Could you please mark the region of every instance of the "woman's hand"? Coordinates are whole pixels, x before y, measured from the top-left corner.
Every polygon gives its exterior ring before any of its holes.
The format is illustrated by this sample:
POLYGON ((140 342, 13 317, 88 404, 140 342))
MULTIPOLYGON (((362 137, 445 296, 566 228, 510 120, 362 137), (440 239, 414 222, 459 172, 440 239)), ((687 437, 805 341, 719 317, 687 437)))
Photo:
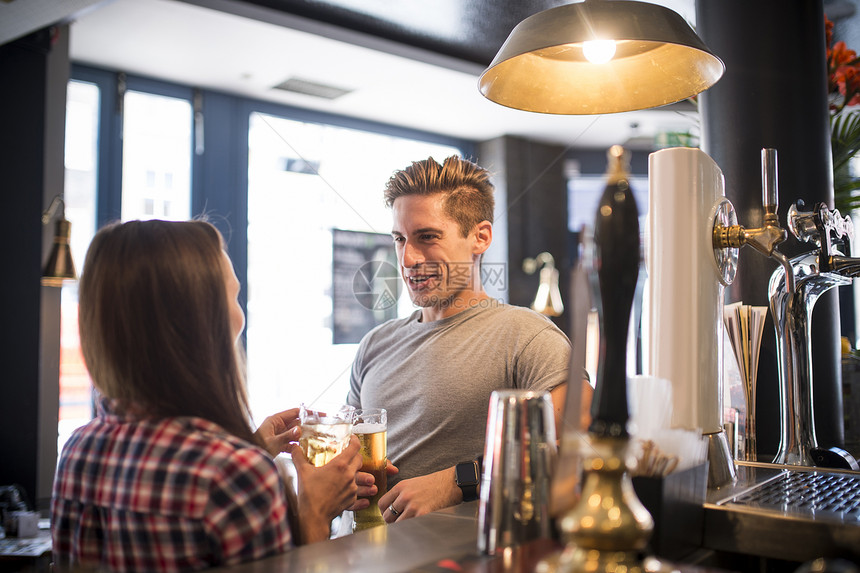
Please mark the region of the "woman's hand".
POLYGON ((283 452, 289 452, 294 442, 299 439, 301 432, 298 408, 293 408, 269 416, 264 420, 255 433, 265 444, 266 449, 273 458, 283 452))
POLYGON ((375 495, 378 491, 378 487, 375 483, 375 479, 373 475, 369 473, 358 471, 355 480, 357 488, 357 497, 354 503, 346 509, 353 511, 357 511, 370 508, 370 502, 369 498, 375 495))
POLYGON ((351 436, 349 445, 338 455, 322 467, 315 467, 310 464, 299 446, 295 445, 291 451, 292 459, 297 472, 299 525, 302 532, 302 543, 311 543, 329 538, 331 521, 345 510, 356 505, 356 497, 359 490, 357 482, 362 460, 360 453, 360 442, 356 436, 351 436))
MULTIPOLYGON (((356 475, 357 495, 357 501, 347 510, 355 511, 362 510, 370 507, 370 502, 369 498, 377 494, 378 487, 375 483, 375 479, 373 475, 369 473, 359 471, 356 475)), ((386 460, 386 471, 387 475, 396 475, 400 471, 388 460, 386 460)))

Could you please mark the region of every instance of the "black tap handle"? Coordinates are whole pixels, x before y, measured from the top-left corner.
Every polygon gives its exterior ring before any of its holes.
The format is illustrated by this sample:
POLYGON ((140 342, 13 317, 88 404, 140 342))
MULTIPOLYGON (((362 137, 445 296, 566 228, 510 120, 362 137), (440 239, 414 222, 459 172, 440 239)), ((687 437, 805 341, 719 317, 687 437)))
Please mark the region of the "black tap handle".
POLYGON ((598 373, 592 408, 592 422, 588 431, 601 436, 626 437, 628 417, 626 357, 628 328, 639 274, 640 254, 640 237, 637 205, 628 181, 624 161, 624 150, 614 145, 610 152, 610 165, 608 182, 600 201, 595 226, 595 264, 598 280, 600 318, 601 322, 598 373))

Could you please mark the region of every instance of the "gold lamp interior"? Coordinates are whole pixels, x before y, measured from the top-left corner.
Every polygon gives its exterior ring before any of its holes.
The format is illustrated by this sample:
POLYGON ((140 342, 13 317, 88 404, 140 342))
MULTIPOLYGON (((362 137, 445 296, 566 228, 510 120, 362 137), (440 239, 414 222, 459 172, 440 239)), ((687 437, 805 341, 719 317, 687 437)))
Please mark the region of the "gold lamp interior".
POLYGON ((680 15, 670 9, 648 3, 623 0, 587 0, 545 10, 526 19, 516 26, 478 83, 481 93, 489 99, 504 106, 533 112, 578 115, 612 113, 657 107, 686 99, 706 90, 721 77, 725 68, 723 62, 710 51, 680 15), (606 63, 593 63, 584 54, 586 43, 610 40, 615 42, 615 54, 606 63))

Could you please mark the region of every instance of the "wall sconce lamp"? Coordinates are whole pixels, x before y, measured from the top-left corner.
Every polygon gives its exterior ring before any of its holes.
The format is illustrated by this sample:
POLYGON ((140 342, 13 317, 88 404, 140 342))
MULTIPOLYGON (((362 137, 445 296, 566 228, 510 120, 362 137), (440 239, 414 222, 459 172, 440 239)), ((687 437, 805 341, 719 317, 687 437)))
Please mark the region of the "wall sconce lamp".
POLYGON ((561 316, 564 310, 559 287, 559 274, 555 266, 553 255, 547 252, 542 252, 536 257, 523 259, 523 271, 530 275, 540 268, 538 291, 531 308, 536 311, 547 316, 554 317, 561 316))
POLYGON ((43 225, 47 225, 51 220, 59 207, 63 207, 60 217, 56 222, 53 244, 49 257, 43 269, 41 282, 42 286, 61 287, 64 281, 77 279, 75 268, 70 249, 70 240, 71 224, 64 216, 64 202, 61 195, 57 195, 53 199, 47 210, 42 214, 41 219, 43 225))
POLYGON ((579 115, 611 113, 658 107, 693 97, 718 81, 725 69, 723 62, 712 53, 681 16, 670 9, 649 3, 625 0, 587 0, 548 9, 528 17, 517 25, 479 81, 480 92, 492 101, 511 108, 543 113, 579 115))

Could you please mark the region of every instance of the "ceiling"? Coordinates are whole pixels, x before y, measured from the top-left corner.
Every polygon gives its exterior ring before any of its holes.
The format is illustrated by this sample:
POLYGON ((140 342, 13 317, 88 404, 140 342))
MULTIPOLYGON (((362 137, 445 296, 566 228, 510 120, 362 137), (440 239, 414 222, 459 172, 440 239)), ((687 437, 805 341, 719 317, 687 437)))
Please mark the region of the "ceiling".
MULTIPOLYGON (((484 52, 492 54, 500 46, 482 46, 468 58, 457 58, 442 51, 418 47, 267 7, 264 2, 239 2, 232 0, 116 0, 97 4, 75 16, 71 26, 71 54, 73 61, 300 107, 480 141, 507 134, 568 146, 602 149, 619 142, 634 148, 648 147, 658 132, 675 131, 697 133, 697 115, 692 107, 592 116, 564 116, 537 114, 505 108, 482 97, 476 85, 484 66, 477 62, 484 52), (333 99, 273 89, 289 78, 341 89, 345 94, 333 99)), ((441 29, 456 23, 443 21, 445 5, 473 5, 465 0, 412 1, 410 11, 400 16, 441 29)), ((687 21, 694 21, 694 0, 664 0, 655 2, 678 11, 687 21)), ((365 6, 402 6, 411 2, 369 1, 365 6)), ((361 4, 347 0, 338 0, 338 5, 361 4)))

